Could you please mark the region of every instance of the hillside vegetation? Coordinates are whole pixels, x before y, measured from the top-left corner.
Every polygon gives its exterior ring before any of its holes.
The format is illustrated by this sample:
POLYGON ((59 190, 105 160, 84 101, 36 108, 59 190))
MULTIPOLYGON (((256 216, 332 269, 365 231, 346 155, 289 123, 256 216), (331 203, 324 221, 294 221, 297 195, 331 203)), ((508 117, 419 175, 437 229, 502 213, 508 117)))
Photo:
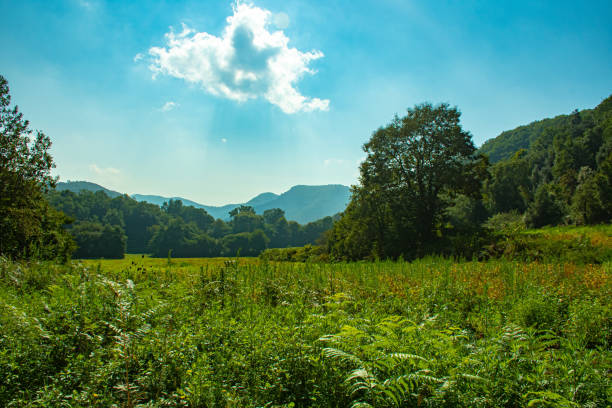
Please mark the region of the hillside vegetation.
POLYGON ((492 164, 503 160, 508 159, 521 149, 529 150, 532 145, 542 139, 546 140, 547 135, 562 132, 576 124, 577 118, 593 122, 603 122, 609 114, 612 103, 612 96, 604 100, 599 106, 594 109, 577 110, 570 114, 560 115, 552 118, 535 121, 527 125, 520 126, 512 130, 504 131, 498 136, 488 140, 479 148, 479 152, 488 156, 492 164))
POLYGON ((54 190, 61 191, 70 191, 76 194, 80 193, 82 191, 87 191, 94 192, 101 191, 105 193, 108 197, 113 198, 123 195, 123 194, 113 190, 108 189, 102 186, 95 183, 84 181, 68 181, 66 182, 57 182, 54 190))

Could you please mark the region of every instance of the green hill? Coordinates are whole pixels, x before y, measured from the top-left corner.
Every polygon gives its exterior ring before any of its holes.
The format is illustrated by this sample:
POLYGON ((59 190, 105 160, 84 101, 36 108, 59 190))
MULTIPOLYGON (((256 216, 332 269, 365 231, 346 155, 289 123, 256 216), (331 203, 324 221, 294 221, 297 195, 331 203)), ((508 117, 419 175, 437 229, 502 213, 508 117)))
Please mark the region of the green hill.
POLYGON ((513 154, 522 149, 529 149, 536 141, 551 142, 554 135, 564 132, 575 125, 578 120, 582 121, 587 120, 598 122, 604 119, 612 112, 612 96, 610 96, 593 109, 588 109, 541 120, 503 132, 498 136, 485 142, 480 148, 479 152, 485 154, 489 157, 491 163, 495 163, 510 158, 513 154))
POLYGON ((60 191, 65 190, 71 191, 78 194, 82 190, 94 192, 99 191, 104 191, 110 198, 114 198, 122 195, 121 193, 111 190, 97 184, 91 182, 83 181, 69 181, 65 182, 57 182, 56 190, 60 191))

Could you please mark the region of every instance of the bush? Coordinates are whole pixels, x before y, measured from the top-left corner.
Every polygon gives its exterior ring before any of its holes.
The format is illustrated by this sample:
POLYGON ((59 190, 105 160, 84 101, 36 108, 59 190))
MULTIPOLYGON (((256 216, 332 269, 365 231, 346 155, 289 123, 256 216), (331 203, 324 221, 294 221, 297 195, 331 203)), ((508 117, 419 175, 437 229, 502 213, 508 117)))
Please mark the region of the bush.
POLYGON ((259 257, 263 260, 270 261, 299 262, 325 262, 329 261, 329 255, 328 255, 325 247, 319 246, 305 245, 304 247, 282 248, 278 248, 268 249, 261 253, 259 257))
POLYGON ((601 304, 600 300, 596 298, 585 298, 573 303, 569 309, 568 331, 571 337, 576 341, 579 346, 590 348, 602 347, 604 349, 609 349, 612 345, 612 309, 609 305, 601 304))
POLYGON ((524 297, 523 300, 516 304, 511 313, 516 323, 523 327, 533 327, 540 330, 553 330, 558 329, 562 319, 560 315, 561 310, 559 300, 539 293, 534 293, 524 297))

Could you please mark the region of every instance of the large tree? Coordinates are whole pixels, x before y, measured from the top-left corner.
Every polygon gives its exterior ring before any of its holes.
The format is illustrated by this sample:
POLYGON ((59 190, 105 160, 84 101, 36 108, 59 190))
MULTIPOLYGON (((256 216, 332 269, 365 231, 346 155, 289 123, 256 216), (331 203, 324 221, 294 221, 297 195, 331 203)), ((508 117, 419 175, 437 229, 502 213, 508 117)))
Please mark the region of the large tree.
POLYGON ((338 256, 356 258, 371 256, 394 257, 401 255, 412 257, 421 255, 437 246, 443 227, 445 210, 456 195, 478 196, 487 166, 486 160, 475 155, 476 150, 469 133, 462 129, 460 123, 460 111, 446 104, 434 106, 425 103, 408 110, 405 117, 396 116, 390 124, 377 130, 363 147, 367 155, 360 168, 360 185, 353 187, 352 200, 330 237, 330 249, 338 256))
POLYGON ((38 130, 33 138, 33 132, 29 127, 29 122, 23 118, 17 107, 10 107, 11 98, 7 81, 0 75, 0 255, 15 258, 35 257, 44 258, 60 258, 67 259, 74 246, 68 234, 61 228, 67 219, 63 214, 51 208, 42 194, 55 185, 55 181, 50 172, 54 166, 49 150, 51 143, 50 138, 38 130))

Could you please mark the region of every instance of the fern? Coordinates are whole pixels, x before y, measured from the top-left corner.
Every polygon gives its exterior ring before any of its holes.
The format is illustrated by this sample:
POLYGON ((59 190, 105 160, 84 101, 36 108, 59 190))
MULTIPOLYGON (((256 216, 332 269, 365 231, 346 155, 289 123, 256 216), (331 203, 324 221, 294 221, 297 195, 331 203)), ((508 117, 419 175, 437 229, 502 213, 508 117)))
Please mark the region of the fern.
POLYGON ((336 345, 337 347, 328 347, 323 349, 324 356, 345 365, 357 367, 349 372, 345 379, 348 389, 348 394, 353 399, 351 407, 400 406, 406 401, 415 396, 415 392, 422 386, 428 384, 439 384, 443 382, 426 369, 429 360, 416 354, 396 352, 388 353, 375 352, 384 344, 393 345, 397 340, 396 331, 401 331, 403 326, 414 323, 395 317, 390 317, 374 327, 393 337, 388 339, 384 334, 376 334, 372 336, 365 336, 365 332, 345 325, 339 334, 323 336, 318 340, 336 345), (365 357, 343 350, 355 346, 365 357), (408 369, 412 372, 398 375, 394 373, 408 369), (361 345, 363 338, 368 338, 371 342, 367 344, 361 345))
POLYGON ((525 394, 524 398, 529 399, 527 406, 530 407, 539 407, 537 406, 560 408, 568 408, 579 407, 580 405, 574 402, 568 400, 562 396, 553 392, 547 391, 542 392, 530 392, 525 394))
POLYGON ((123 370, 123 382, 114 387, 116 390, 125 395, 126 407, 132 408, 139 398, 139 387, 131 381, 131 374, 133 367, 138 365, 138 359, 135 355, 135 344, 147 335, 151 328, 149 322, 153 317, 162 305, 137 314, 136 307, 136 296, 134 292, 134 283, 128 279, 124 285, 104 278, 103 282, 113 292, 115 304, 118 314, 111 322, 105 322, 107 327, 115 334, 112 336, 114 343, 113 350, 122 362, 123 370))

